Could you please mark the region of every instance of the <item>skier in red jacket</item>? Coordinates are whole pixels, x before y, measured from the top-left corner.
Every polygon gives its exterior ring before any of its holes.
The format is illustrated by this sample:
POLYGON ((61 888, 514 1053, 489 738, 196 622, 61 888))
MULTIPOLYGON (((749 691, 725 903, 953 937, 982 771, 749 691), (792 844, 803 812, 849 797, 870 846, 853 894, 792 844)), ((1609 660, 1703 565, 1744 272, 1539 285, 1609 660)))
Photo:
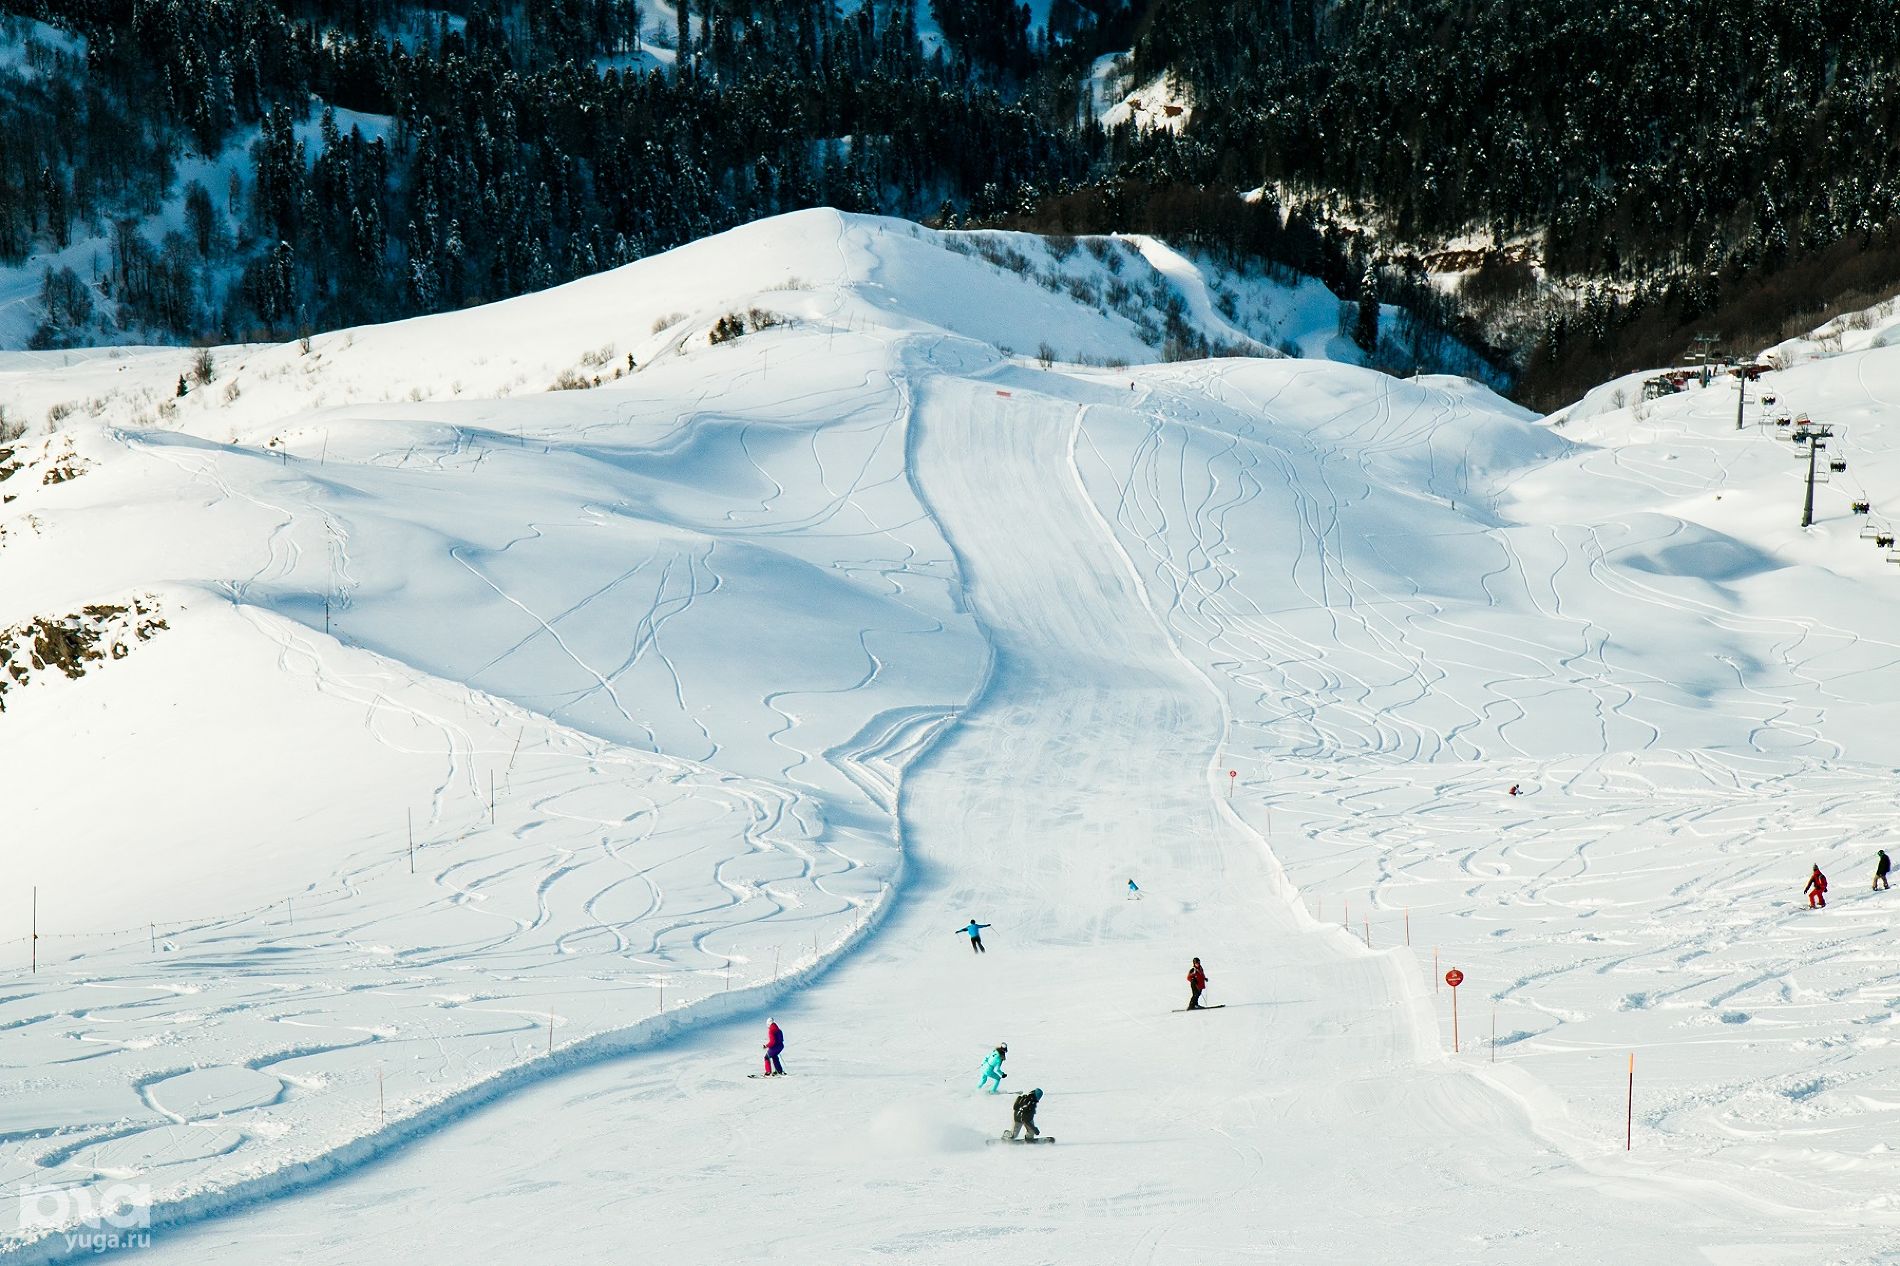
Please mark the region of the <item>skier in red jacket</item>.
POLYGON ((784 1039, 782 1031, 773 1019, 768 1019, 767 1039, 764 1049, 764 1076, 784 1075, 784 1071, 779 1057, 784 1047, 784 1039))
POLYGON ((1826 904, 1825 896, 1829 882, 1816 864, 1804 890, 1809 898, 1809 908, 1824 908, 1826 904))
POLYGON ((1191 994, 1188 1009, 1201 1009, 1200 998, 1207 985, 1208 979, 1199 959, 1195 957, 1186 978, 1191 990, 1191 994))

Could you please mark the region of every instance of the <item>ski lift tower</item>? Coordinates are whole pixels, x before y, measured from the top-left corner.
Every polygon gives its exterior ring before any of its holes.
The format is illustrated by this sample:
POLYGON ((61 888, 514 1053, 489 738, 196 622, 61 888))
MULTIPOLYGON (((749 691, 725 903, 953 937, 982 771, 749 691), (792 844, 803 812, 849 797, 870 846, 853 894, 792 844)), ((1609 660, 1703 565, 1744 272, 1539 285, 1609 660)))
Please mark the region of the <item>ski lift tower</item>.
POLYGON ((1792 438, 1797 447, 1806 444, 1808 462, 1804 508, 1801 523, 1802 528, 1812 527, 1814 510, 1814 491, 1817 475, 1818 454, 1834 434, 1830 426, 1811 424, 1796 430, 1792 438))
POLYGON ((1693 343, 1699 369, 1700 385, 1705 388, 1709 385, 1711 378, 1712 349, 1715 339, 1714 334, 1702 333, 1694 336, 1693 343))

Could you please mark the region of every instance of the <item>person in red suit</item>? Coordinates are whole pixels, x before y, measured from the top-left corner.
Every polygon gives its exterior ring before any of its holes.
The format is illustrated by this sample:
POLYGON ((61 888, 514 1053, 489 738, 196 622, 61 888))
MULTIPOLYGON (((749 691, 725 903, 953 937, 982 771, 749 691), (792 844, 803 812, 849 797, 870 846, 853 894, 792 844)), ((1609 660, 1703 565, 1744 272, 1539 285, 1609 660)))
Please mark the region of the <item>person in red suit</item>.
POLYGON ((1199 959, 1195 957, 1186 978, 1191 990, 1191 994, 1188 1009, 1200 1009, 1200 998, 1207 985, 1208 979, 1199 959))
POLYGON ((784 1071, 779 1057, 785 1045, 782 1031, 773 1019, 768 1018, 767 1040, 764 1049, 764 1076, 783 1075, 784 1071))
POLYGON ((1825 895, 1829 883, 1817 864, 1813 869, 1804 891, 1809 897, 1809 908, 1824 908, 1826 904, 1825 895))

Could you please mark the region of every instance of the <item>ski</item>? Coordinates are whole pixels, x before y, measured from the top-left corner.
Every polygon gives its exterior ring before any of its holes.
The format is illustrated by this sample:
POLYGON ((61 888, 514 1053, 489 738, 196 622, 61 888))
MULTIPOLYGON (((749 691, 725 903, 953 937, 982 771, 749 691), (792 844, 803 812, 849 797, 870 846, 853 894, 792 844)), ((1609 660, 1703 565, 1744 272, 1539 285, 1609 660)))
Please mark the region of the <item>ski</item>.
POLYGON ((990 1144, 1003 1143, 1013 1143, 1018 1145, 1041 1143, 1053 1144, 1056 1140, 1053 1136, 1044 1135, 1031 1139, 1014 1139, 1006 1137, 987 1140, 990 1144))
POLYGON ((767 1079, 788 1076, 788 1073, 762 1074, 749 1074, 747 1079, 767 1079))
POLYGON ((1190 1008, 1182 1008, 1172 1009, 1176 1013, 1181 1013, 1191 1011, 1204 1011, 1223 1008, 1228 1004, 1211 1004, 1203 1006, 1190 1008))

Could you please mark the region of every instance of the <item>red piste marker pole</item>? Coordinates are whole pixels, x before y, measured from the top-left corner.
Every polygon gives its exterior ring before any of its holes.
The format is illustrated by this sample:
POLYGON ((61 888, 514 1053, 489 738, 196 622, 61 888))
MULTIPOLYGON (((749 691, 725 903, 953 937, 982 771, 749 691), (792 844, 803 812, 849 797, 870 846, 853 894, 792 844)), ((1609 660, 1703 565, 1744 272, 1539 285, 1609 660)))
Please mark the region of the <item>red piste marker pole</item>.
POLYGON ((1452 1006, 1454 1026, 1454 1053, 1458 1053, 1460 1048, 1459 1035, 1457 1001, 1457 989, 1464 979, 1463 973, 1455 968, 1446 972, 1444 978, 1446 983, 1452 990, 1452 1006))
POLYGON ((1230 780, 1229 798, 1232 799, 1238 774, 1237 770, 1230 769, 1228 773, 1230 780))

